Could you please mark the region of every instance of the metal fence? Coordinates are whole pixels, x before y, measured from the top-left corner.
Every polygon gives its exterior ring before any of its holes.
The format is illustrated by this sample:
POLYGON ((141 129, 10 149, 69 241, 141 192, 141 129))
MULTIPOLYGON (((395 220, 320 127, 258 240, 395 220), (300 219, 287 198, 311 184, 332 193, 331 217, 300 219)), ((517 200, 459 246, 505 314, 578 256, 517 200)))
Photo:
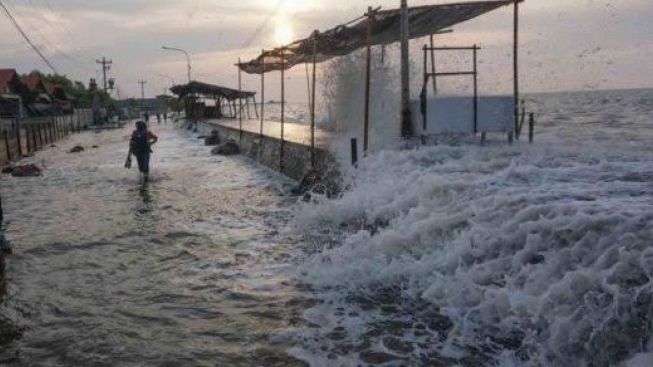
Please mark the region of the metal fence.
POLYGON ((28 118, 0 119, 0 162, 5 163, 18 160, 73 133, 79 132, 88 127, 93 121, 92 109, 77 109, 71 114, 64 115, 28 118))

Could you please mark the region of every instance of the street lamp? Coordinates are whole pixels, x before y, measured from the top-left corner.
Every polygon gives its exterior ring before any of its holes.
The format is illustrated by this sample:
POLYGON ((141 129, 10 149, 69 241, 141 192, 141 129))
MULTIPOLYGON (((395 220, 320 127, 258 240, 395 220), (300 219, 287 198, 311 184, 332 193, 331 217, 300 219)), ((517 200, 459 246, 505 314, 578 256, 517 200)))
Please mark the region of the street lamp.
POLYGON ((190 84, 192 80, 191 75, 191 63, 190 56, 187 51, 184 50, 179 48, 175 48, 164 46, 162 46, 162 49, 167 50, 180 52, 184 54, 186 54, 185 55, 187 59, 188 77, 188 81, 190 84))

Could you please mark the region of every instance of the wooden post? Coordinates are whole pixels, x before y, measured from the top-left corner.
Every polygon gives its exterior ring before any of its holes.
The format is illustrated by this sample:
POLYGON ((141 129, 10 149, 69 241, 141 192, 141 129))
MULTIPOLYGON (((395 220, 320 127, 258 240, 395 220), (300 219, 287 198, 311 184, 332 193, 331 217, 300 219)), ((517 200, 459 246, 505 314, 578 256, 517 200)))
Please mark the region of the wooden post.
POLYGON ((400 31, 401 37, 401 95, 402 107, 401 111, 402 115, 401 130, 401 134, 403 138, 409 138, 412 134, 412 128, 410 104, 410 91, 409 50, 409 18, 407 0, 401 0, 401 27, 400 31))
POLYGON ((281 52, 281 88, 281 121, 280 144, 280 172, 283 172, 284 164, 284 152, 285 144, 284 135, 285 113, 285 50, 282 49, 281 52))
POLYGON ((12 160, 12 156, 9 141, 8 133, 5 129, 3 132, 3 136, 5 141, 6 157, 8 162, 11 162, 12 160))
MULTIPOLYGON (((423 121, 423 131, 426 132, 427 128, 427 114, 428 110, 427 105, 427 86, 429 78, 429 74, 427 68, 428 61, 427 60, 428 55, 427 50, 428 52, 428 47, 424 44, 423 51, 423 56, 424 74, 423 87, 424 99, 422 109, 423 117, 422 115, 423 121)), ((434 81, 436 78, 435 73, 430 76, 434 81)), ((431 48, 431 54, 434 52, 431 48)))
POLYGON ((18 154, 18 158, 22 157, 23 154, 22 149, 21 132, 20 134, 21 127, 20 118, 15 119, 15 131, 17 144, 18 154))
POLYGON ((241 60, 239 57, 238 62, 238 84, 239 92, 238 101, 239 111, 238 115, 239 119, 239 131, 240 129, 239 137, 241 144, 242 142, 243 131, 242 124, 242 114, 243 110, 242 101, 242 79, 240 66, 241 60))
POLYGON ((31 151, 30 140, 28 127, 26 124, 25 129, 26 147, 27 152, 25 153, 29 154, 31 151))
POLYGON ((366 69, 365 92, 364 129, 363 150, 365 155, 367 153, 369 146, 369 130, 370 108, 370 99, 371 77, 371 39, 373 28, 374 11, 372 7, 368 7, 368 11, 365 15, 367 16, 366 43, 366 69))
POLYGON ((315 121, 316 99, 316 75, 317 53, 317 38, 319 32, 315 31, 313 37, 313 58, 312 79, 311 98, 310 96, 311 104, 311 167, 315 169, 316 163, 315 140, 315 121))
MULTIPOLYGON (((434 42, 434 36, 432 33, 430 36, 430 45, 431 51, 430 49, 431 69, 431 74, 435 75, 436 71, 435 59, 434 42)), ((437 94, 437 77, 436 79, 433 75, 432 86, 434 95, 435 94, 437 94)))
MULTIPOLYGON (((265 104, 265 57, 262 57, 262 63, 263 69, 261 73, 261 95, 260 118, 260 126, 259 137, 260 141, 259 146, 259 159, 261 159, 263 151, 264 143, 263 133, 264 131, 264 126, 265 104)), ((262 54, 264 54, 266 50, 262 50, 262 54)))
POLYGON ((476 135, 478 132, 478 85, 477 62, 477 47, 476 43, 473 47, 473 74, 474 79, 473 84, 474 103, 473 107, 474 111, 474 134, 476 135))
POLYGON ((309 70, 308 63, 305 63, 305 69, 307 88, 308 102, 308 106, 310 112, 312 102, 311 85, 311 83, 309 75, 309 70))
POLYGON ((356 166, 358 162, 357 140, 356 138, 352 138, 351 141, 351 161, 353 166, 356 166))
POLYGON ((33 146, 33 151, 36 151, 38 149, 37 146, 36 139, 36 135, 34 129, 34 125, 31 126, 32 144, 33 142, 32 148, 33 146))
POLYGON ((530 113, 529 116, 529 142, 531 145, 534 141, 534 128, 535 124, 534 113, 530 113))
POLYGON ((43 141, 42 131, 43 125, 44 124, 40 123, 37 126, 38 132, 39 142, 41 149, 44 146, 43 141))
POLYGON ((514 0, 514 33, 513 56, 514 85, 514 127, 517 140, 519 137, 519 128, 518 124, 519 112, 519 0, 514 0))

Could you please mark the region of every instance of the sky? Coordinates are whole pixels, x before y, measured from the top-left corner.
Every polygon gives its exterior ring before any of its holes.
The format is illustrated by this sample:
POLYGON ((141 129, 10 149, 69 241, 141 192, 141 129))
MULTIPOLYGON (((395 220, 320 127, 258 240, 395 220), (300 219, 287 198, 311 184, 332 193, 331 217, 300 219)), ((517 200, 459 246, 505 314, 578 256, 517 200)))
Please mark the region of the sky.
MULTIPOLYGON (((306 37, 315 29, 327 29, 362 15, 369 5, 388 9, 399 7, 399 0, 127 0, 1 0, 28 34, 60 73, 85 82, 94 77, 101 81, 101 68, 95 61, 104 56, 114 61, 109 74, 116 80, 118 97, 141 97, 139 80, 146 80, 146 96, 161 94, 173 82, 186 82, 186 62, 183 54, 160 49, 162 45, 183 48, 191 54, 194 79, 237 88, 237 71, 234 65, 239 57, 245 60, 255 57, 261 49, 275 47, 291 40, 306 37)), ((649 0, 526 0, 521 7, 521 85, 525 92, 653 87, 653 2, 649 0)), ((453 28, 454 33, 437 37, 437 45, 480 45, 484 48, 479 55, 480 88, 482 93, 497 94, 509 92, 512 84, 512 8, 504 8, 453 28)), ((22 72, 38 69, 48 72, 48 68, 22 38, 6 17, 2 15, 0 46, 1 68, 15 68, 22 72)), ((287 73, 288 100, 306 101, 305 68, 300 66, 287 73)), ((439 65, 448 68, 463 67, 469 63, 463 54, 439 58, 439 65)), ((268 74, 266 82, 266 99, 278 98, 279 74, 268 74)), ((418 77, 421 67, 420 49, 425 40, 411 41, 414 75, 418 77)), ((259 76, 244 75, 243 88, 258 91, 260 84, 259 76)), ((456 1, 428 0, 408 0, 409 5, 437 4, 456 1)), ((454 94, 463 81, 450 85, 454 94)))

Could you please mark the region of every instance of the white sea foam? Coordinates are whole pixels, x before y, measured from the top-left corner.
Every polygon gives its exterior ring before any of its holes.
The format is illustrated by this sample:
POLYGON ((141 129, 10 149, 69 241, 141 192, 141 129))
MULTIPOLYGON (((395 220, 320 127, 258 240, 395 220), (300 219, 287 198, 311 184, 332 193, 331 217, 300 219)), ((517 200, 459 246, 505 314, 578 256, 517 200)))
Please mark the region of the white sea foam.
MULTIPOLYGON (((421 365, 439 355, 451 362, 473 358, 480 365, 584 366, 611 365, 630 359, 626 366, 650 365, 644 344, 651 334, 653 280, 653 153, 650 147, 650 119, 628 119, 633 105, 619 110, 607 105, 608 117, 624 111, 622 118, 591 126, 573 122, 560 125, 554 115, 545 115, 537 145, 438 146, 409 151, 381 151, 362 161, 358 170, 346 173, 351 189, 336 200, 318 200, 305 204, 297 213, 298 224, 317 244, 300 269, 304 280, 323 292, 325 301, 306 315, 320 329, 307 331, 305 336, 331 340, 328 350, 341 365, 354 365, 358 359, 368 362, 377 358, 392 364, 392 360, 411 365, 421 365), (432 310, 447 317, 453 324, 440 330, 429 327, 427 337, 412 325, 432 321, 432 310), (398 331, 378 323, 388 319, 407 321, 398 331), (378 306, 392 303, 391 312, 378 306)), ((309 357, 314 346, 306 342, 300 354, 318 366, 324 363, 309 357)))

